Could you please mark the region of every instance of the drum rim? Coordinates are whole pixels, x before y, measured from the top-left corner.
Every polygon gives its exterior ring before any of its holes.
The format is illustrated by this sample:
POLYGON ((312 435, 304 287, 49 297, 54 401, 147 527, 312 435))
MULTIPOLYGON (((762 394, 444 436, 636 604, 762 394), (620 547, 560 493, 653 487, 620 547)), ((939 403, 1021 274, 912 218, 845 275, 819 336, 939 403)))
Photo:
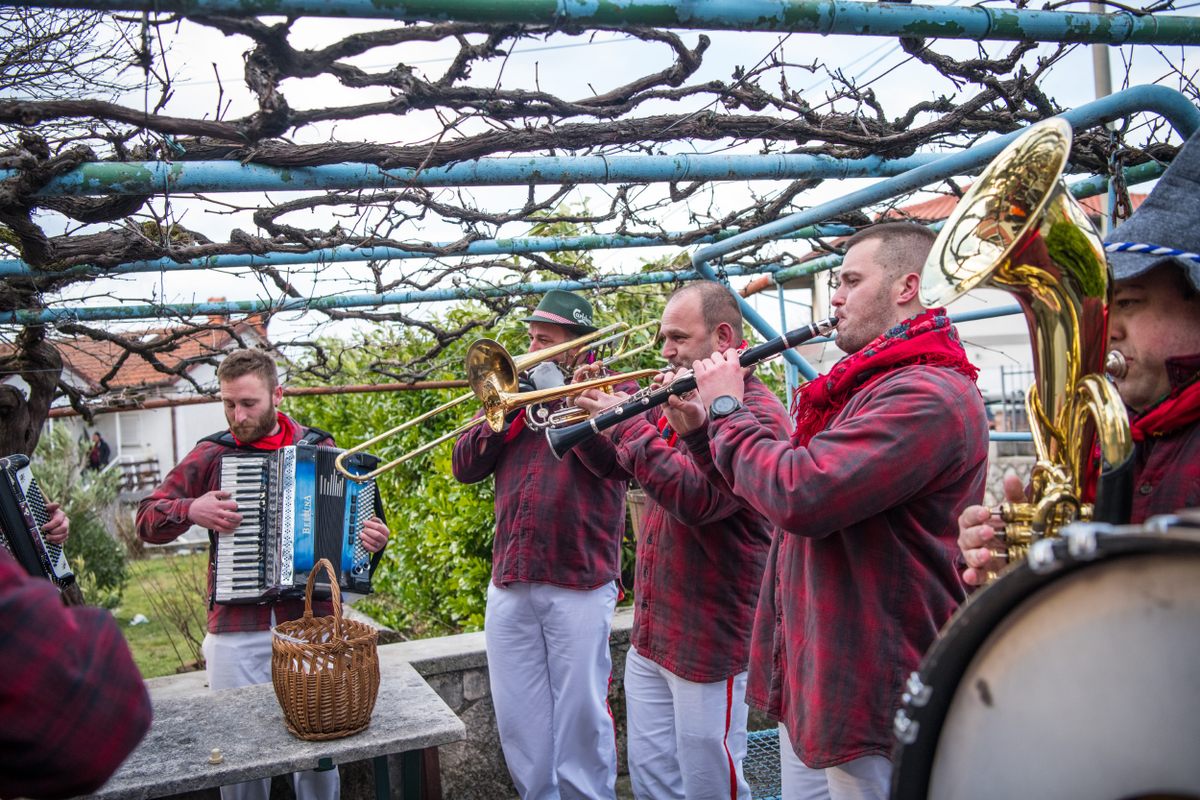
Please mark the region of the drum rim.
POLYGON ((1035 572, 1028 562, 1021 562, 992 583, 974 592, 942 628, 932 646, 926 652, 916 673, 922 685, 931 689, 926 698, 913 698, 907 690, 896 714, 902 713, 921 730, 932 728, 938 732, 935 736, 919 736, 910 744, 897 739, 893 749, 893 777, 890 797, 894 800, 924 800, 928 794, 934 759, 955 691, 937 691, 939 685, 957 689, 971 663, 998 623, 1024 601, 1031 599, 1060 579, 1099 561, 1106 562, 1178 549, 1200 551, 1200 538, 1158 533, 1122 533, 1097 537, 1096 552, 1085 558, 1070 557, 1064 540, 1054 542, 1059 561, 1053 570, 1035 572))

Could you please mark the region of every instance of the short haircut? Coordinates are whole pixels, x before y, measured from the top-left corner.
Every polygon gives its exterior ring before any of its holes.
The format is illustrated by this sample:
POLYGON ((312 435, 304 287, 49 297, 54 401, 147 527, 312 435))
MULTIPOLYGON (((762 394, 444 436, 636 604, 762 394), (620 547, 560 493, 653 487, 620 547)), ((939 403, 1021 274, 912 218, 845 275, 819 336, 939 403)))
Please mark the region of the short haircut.
POLYGON ((270 391, 274 391, 278 383, 276 364, 272 357, 264 351, 255 349, 241 349, 230 352, 218 367, 217 372, 218 381, 233 380, 240 378, 248 374, 257 374, 263 379, 270 391))
POLYGON ((912 272, 920 273, 937 237, 935 233, 927 227, 913 222, 901 221, 875 224, 856 233, 845 244, 846 251, 864 242, 879 239, 883 243, 876 256, 876 263, 891 277, 912 272))
POLYGON ((721 322, 729 324, 738 340, 743 337, 743 320, 739 304, 730 289, 716 281, 702 280, 677 288, 668 298, 668 302, 676 298, 691 294, 699 295, 703 320, 708 331, 713 333, 721 322))

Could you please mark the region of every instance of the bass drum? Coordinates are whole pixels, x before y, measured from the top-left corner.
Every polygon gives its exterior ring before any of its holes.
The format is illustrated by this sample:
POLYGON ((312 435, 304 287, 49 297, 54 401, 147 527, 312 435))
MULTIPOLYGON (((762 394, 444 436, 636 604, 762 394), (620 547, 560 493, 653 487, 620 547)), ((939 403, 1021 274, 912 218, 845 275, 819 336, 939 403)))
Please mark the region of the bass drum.
POLYGON ((1123 800, 1127 798, 1200 798, 1200 526, 1194 515, 1153 519, 1145 526, 1070 525, 1060 539, 1038 541, 1026 560, 974 595, 951 620, 910 679, 896 718, 897 745, 892 790, 894 800, 985 798, 1123 800))

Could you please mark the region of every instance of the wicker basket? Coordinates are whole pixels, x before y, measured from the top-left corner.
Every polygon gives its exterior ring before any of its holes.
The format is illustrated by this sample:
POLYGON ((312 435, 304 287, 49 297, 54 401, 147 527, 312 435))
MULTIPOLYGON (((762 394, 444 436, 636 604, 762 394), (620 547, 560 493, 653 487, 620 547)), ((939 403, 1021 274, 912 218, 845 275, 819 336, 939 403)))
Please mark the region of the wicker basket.
POLYGON ((340 594, 332 567, 327 559, 321 559, 310 573, 306 589, 304 614, 300 619, 279 624, 272 631, 272 677, 276 695, 282 709, 288 730, 297 737, 307 740, 329 740, 354 734, 366 728, 370 722, 380 683, 376 630, 365 624, 343 618, 340 594), (315 575, 322 568, 329 574, 333 608, 333 616, 314 618, 312 614, 312 597, 315 575))

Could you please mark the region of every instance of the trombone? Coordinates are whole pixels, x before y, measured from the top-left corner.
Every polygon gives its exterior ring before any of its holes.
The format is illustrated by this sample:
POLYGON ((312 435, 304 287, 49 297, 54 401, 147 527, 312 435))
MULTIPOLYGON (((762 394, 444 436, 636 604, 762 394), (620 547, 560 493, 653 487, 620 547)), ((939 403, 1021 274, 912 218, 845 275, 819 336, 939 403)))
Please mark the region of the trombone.
MULTIPOLYGON (((605 346, 613 345, 613 352, 598 357, 588 365, 600 368, 607 367, 619 360, 637 355, 653 346, 658 338, 657 329, 659 322, 651 320, 594 342, 590 347, 575 356, 566 374, 573 374, 577 368, 584 365, 584 358, 591 353, 600 353, 605 346), (631 342, 635 336, 653 328, 654 332, 645 342, 631 347, 631 342)), ((528 405, 526 423, 530 428, 540 431, 548 427, 555 427, 582 421, 588 417, 587 412, 573 404, 552 412, 540 402, 528 405)), ((656 370, 643 370, 621 376, 632 380, 649 375, 658 374, 656 370)))
MULTIPOLYGON (((581 337, 531 353, 513 357, 498 343, 489 339, 480 339, 472 344, 467 352, 466 365, 471 393, 460 396, 340 453, 335 460, 335 469, 350 481, 366 482, 420 455, 484 422, 497 431, 503 428, 505 416, 514 409, 579 393, 587 389, 604 387, 645 376, 639 373, 614 375, 590 381, 531 392, 519 392, 517 376, 529 368, 577 347, 600 340, 607 342, 645 327, 628 330, 625 323, 613 323, 581 337), (345 459, 405 430, 409 429, 472 398, 478 399, 484 406, 484 415, 473 419, 461 426, 369 472, 358 474, 351 472, 344 463, 345 459)), ((641 372, 652 374, 657 371, 647 370, 641 372)))

